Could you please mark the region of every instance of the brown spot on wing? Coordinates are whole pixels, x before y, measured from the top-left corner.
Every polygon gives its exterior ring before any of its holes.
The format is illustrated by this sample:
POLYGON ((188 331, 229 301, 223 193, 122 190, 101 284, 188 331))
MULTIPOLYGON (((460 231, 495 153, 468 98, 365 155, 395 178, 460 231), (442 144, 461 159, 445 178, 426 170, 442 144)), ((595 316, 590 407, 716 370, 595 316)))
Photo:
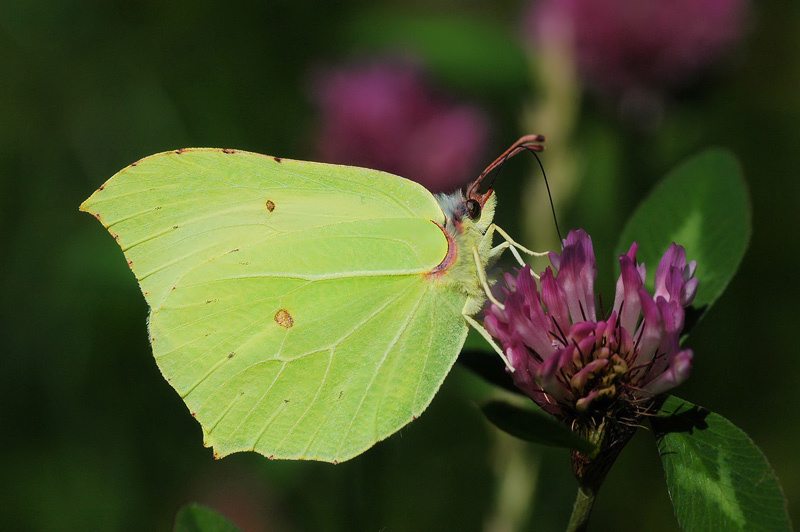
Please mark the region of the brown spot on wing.
POLYGON ((283 160, 279 157, 273 157, 273 160, 277 163, 281 163, 282 161, 283 160))
POLYGON ((274 319, 276 323, 280 326, 288 329, 292 327, 294 323, 294 319, 286 309, 279 309, 275 315, 274 319))
POLYGON ((266 204, 266 207, 269 212, 273 212, 275 208, 275 204, 273 201, 269 200, 267 200, 265 206, 266 204))
POLYGON ((222 149, 221 151, 224 153, 228 154, 232 154, 236 153, 236 150, 232 149, 222 149))

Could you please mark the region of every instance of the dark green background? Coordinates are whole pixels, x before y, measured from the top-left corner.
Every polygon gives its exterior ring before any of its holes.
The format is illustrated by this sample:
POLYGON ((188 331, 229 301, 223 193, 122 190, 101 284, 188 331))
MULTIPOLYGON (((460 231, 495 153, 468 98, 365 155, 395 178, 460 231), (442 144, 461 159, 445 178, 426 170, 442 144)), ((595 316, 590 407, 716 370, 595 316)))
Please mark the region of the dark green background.
MULTIPOLYGON (((217 461, 201 446, 201 430, 158 371, 147 346, 145 304, 117 246, 97 222, 76 207, 114 172, 149 153, 187 146, 234 147, 294 158, 311 158, 315 110, 309 98, 310 71, 409 37, 364 21, 372 4, 284 1, 243 4, 233 2, 69 1, 16 2, 0 0, 0 427, 0 530, 167 530, 181 503, 200 500, 232 516, 246 530, 480 530, 495 504, 492 459, 498 452, 497 437, 474 405, 486 390, 467 372, 457 367, 424 417, 361 457, 341 465, 271 462, 258 456, 240 455, 217 461)), ((613 286, 610 251, 626 214, 659 177, 686 157, 708 146, 728 147, 740 158, 751 191, 754 215, 753 241, 738 276, 688 341, 696 354, 693 375, 677 394, 730 418, 761 446, 782 481, 794 522, 800 521, 799 430, 796 411, 800 366, 795 340, 800 320, 797 273, 800 189, 800 3, 765 0, 753 8, 747 38, 726 67, 671 102, 661 128, 647 135, 625 126, 591 98, 585 99, 575 137, 599 139, 613 150, 597 154, 598 173, 617 171, 622 212, 602 218, 608 210, 587 196, 561 218, 562 227, 583 226, 596 237, 603 286, 613 286)), ((492 113, 496 126, 493 150, 497 153, 518 136, 522 104, 537 100, 523 56, 497 49, 484 55, 463 52, 480 39, 461 42, 449 18, 466 16, 489 35, 507 32, 512 43, 522 3, 437 2, 394 5, 418 13, 435 13, 427 38, 434 74, 457 95, 478 101, 492 113)), ((623 454, 598 498, 594 530, 677 530, 651 435, 641 432, 623 454)), ((574 491, 567 452, 530 448, 530 462, 540 470, 531 524, 543 531, 564 529, 574 491)), ((500 195, 509 199, 500 216, 512 234, 515 228, 514 176, 530 163, 515 163, 500 195)))

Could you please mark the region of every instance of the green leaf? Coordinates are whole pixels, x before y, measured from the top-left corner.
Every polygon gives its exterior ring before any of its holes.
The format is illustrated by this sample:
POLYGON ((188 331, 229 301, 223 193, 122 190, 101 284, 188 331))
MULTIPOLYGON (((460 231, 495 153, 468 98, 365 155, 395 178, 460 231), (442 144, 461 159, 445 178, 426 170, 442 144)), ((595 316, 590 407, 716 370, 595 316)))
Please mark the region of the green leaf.
POLYGON ((574 433, 567 427, 539 408, 522 407, 505 401, 493 400, 483 404, 481 409, 487 419, 500 429, 518 438, 528 441, 550 446, 563 447, 579 451, 585 454, 590 454, 596 449, 594 444, 574 433))
POLYGON ((646 264, 649 270, 648 287, 652 288, 655 269, 662 255, 673 241, 685 247, 688 260, 696 260, 699 284, 694 306, 705 311, 720 296, 738 268, 748 244, 751 232, 751 212, 747 191, 738 162, 729 152, 719 149, 712 149, 695 156, 668 174, 639 206, 627 223, 617 245, 617 255, 625 253, 634 241, 639 243, 638 260, 646 264))
POLYGON ((669 491, 678 521, 684 531, 791 531, 791 526, 780 485, 765 456, 746 434, 724 418, 703 408, 674 397, 668 397, 658 416, 650 421, 656 437, 669 491))
POLYGON ((220 514, 208 508, 195 503, 191 503, 181 508, 177 514, 174 527, 172 532, 243 532, 236 526, 220 514))

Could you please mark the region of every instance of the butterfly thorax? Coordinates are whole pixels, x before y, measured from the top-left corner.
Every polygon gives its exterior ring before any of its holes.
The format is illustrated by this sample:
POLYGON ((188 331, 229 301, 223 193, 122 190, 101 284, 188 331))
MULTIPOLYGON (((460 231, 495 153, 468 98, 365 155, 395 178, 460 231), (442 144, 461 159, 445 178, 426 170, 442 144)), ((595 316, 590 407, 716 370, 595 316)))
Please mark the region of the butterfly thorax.
POLYGON ((462 190, 449 194, 439 194, 436 198, 445 216, 444 230, 448 237, 449 246, 455 246, 454 254, 452 248, 448 254, 451 258, 439 277, 440 281, 457 287, 468 296, 468 306, 471 310, 470 314, 477 313, 486 299, 478 274, 473 249, 477 247, 481 265, 485 269, 490 267, 491 236, 484 238, 492 223, 496 202, 495 194, 490 195, 481 209, 478 217, 474 219, 470 216, 467 200, 462 190))

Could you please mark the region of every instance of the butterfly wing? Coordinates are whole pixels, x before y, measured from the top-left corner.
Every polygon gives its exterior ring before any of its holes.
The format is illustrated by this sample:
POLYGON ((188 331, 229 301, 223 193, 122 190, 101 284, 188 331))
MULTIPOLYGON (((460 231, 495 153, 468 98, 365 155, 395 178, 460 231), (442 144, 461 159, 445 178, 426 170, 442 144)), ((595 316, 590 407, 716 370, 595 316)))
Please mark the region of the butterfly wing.
POLYGON ((460 312, 466 296, 440 284, 427 274, 447 256, 448 242, 439 225, 444 223, 442 211, 427 189, 407 180, 372 170, 279 159, 240 151, 196 149, 149 156, 117 174, 81 206, 105 224, 124 251, 151 308, 150 337, 158 366, 204 428, 205 441, 219 456, 251 449, 270 457, 341 461, 356 455, 409 422, 427 406, 455 360, 467 332, 460 312))

